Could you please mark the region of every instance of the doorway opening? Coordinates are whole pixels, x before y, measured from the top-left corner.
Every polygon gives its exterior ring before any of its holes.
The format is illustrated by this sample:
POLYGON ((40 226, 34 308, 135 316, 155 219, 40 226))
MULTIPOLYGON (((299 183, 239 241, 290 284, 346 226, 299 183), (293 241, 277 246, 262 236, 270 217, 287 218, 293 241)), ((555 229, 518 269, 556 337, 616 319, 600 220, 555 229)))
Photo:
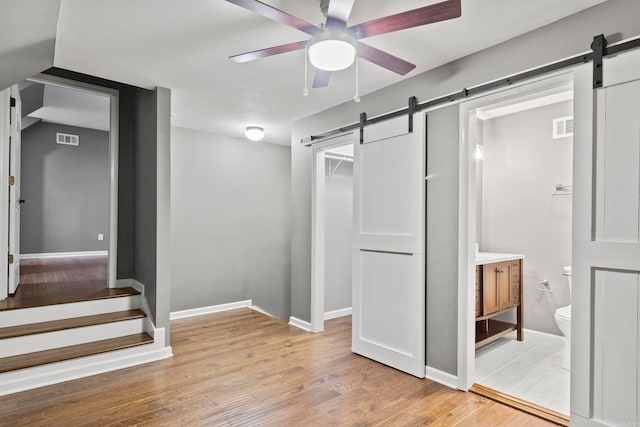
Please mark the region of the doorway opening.
POLYGON ((573 118, 573 76, 566 73, 465 103, 461 109, 461 124, 465 129, 463 147, 470 155, 461 157, 461 170, 466 169, 468 221, 465 226, 468 259, 461 261, 461 286, 467 286, 461 319, 466 325, 464 340, 467 387, 503 394, 527 403, 561 419, 569 417, 570 369, 569 363, 570 321, 570 285, 572 238, 573 118))
POLYGON ((353 218, 353 134, 348 134, 314 146, 313 151, 314 160, 313 183, 312 281, 311 328, 312 332, 320 332, 324 330, 324 320, 352 315, 352 244, 353 234, 352 230, 353 218))
POLYGON ((37 299, 42 298, 43 304, 57 298, 72 298, 102 289, 116 286, 117 229, 118 111, 118 92, 112 90, 45 75, 39 75, 12 88, 12 95, 16 100, 18 147, 11 147, 13 165, 6 174, 14 184, 9 199, 9 217, 15 217, 15 221, 9 221, 10 248, 13 252, 13 263, 9 267, 16 279, 9 278, 6 288, 10 300, 3 304, 13 307, 37 304, 37 299))

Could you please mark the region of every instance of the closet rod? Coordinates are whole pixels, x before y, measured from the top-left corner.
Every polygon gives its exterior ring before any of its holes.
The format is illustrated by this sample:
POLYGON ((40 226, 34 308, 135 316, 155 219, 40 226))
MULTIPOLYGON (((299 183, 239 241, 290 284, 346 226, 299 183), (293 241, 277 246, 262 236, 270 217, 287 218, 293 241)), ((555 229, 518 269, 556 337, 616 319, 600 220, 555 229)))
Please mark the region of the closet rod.
POLYGON ((414 107, 410 106, 381 115, 369 118, 363 113, 366 119, 301 139, 302 145, 309 146, 326 138, 357 129, 361 129, 365 126, 383 121, 443 104, 456 101, 503 87, 509 86, 515 83, 587 62, 594 61, 594 88, 601 86, 602 80, 596 74, 596 70, 602 71, 602 58, 640 47, 640 37, 608 46, 604 35, 598 35, 593 38, 590 52, 577 55, 555 62, 490 82, 469 88, 465 88, 454 93, 418 103, 414 107))

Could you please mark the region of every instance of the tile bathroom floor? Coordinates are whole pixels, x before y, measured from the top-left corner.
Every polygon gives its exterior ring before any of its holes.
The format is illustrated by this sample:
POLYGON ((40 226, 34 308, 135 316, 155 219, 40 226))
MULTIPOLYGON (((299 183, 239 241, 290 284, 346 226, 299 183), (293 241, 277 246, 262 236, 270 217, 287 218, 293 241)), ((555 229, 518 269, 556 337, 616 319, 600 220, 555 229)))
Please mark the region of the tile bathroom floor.
POLYGON ((565 370, 560 367, 563 355, 564 345, 563 337, 538 332, 525 329, 524 341, 520 342, 515 339, 515 333, 502 338, 491 344, 477 350, 475 370, 476 383, 522 399, 568 416, 570 411, 570 372, 565 370))

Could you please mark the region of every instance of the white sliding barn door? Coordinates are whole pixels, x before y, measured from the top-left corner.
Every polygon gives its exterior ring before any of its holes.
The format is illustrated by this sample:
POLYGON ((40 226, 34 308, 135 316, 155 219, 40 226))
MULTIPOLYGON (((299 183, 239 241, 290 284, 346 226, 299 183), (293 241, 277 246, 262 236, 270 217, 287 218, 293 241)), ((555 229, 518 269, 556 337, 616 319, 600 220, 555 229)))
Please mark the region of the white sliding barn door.
POLYGON ((407 116, 365 127, 365 144, 354 143, 354 235, 353 258, 353 317, 352 348, 354 352, 421 378, 425 376, 425 294, 424 271, 424 215, 425 201, 424 182, 425 144, 423 116, 416 115, 414 133, 407 134, 407 116))
POLYGON ((574 136, 573 257, 571 396, 571 423, 577 426, 607 425, 618 426, 640 426, 640 55, 640 51, 631 51, 603 61, 604 87, 593 91, 591 66, 584 66, 576 71, 574 113, 576 128, 574 136))

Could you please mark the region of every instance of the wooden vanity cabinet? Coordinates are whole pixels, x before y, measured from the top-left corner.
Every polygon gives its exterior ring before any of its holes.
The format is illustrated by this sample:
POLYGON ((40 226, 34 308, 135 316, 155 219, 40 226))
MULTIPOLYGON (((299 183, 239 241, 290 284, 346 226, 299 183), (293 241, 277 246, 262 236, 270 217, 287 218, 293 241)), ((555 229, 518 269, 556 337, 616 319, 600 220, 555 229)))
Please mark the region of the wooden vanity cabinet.
MULTIPOLYGON (((513 307, 515 301, 519 302, 519 298, 514 298, 513 294, 517 295, 519 291, 519 281, 514 288, 512 281, 513 270, 519 270, 519 266, 517 263, 512 265, 511 261, 488 264, 482 266, 483 272, 483 279, 482 283, 483 287, 482 298, 482 314, 487 315, 513 307)), ((519 272, 517 276, 519 278, 519 272)))
POLYGON ((522 341, 522 316, 523 312, 521 307, 522 295, 521 277, 522 265, 522 259, 504 261, 476 266, 476 305, 475 309, 476 323, 476 348, 483 346, 515 330, 517 331, 517 339, 522 341), (513 308, 517 308, 517 323, 513 324, 492 319, 494 317, 507 312, 513 308))

